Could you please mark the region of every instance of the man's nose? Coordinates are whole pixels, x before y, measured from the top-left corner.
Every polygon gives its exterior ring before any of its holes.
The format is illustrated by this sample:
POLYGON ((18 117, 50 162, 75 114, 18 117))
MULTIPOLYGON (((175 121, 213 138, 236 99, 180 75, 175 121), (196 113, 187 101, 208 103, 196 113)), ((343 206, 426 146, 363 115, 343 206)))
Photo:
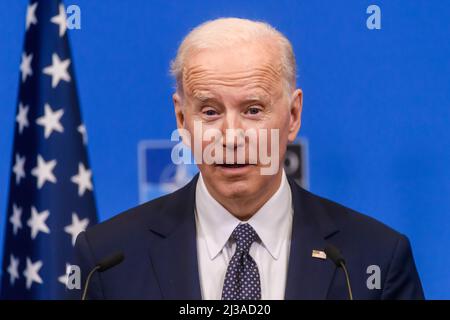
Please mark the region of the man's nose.
POLYGON ((239 112, 233 111, 231 111, 226 113, 225 118, 223 123, 223 127, 222 129, 224 132, 224 134, 227 129, 240 129, 241 127, 241 122, 239 116, 239 112))
POLYGON ((237 147, 236 143, 236 136, 239 136, 239 133, 243 130, 239 112, 227 112, 227 113, 223 122, 222 128, 222 132, 224 139, 223 138, 223 143, 224 147, 229 147, 227 148, 233 147, 237 147), (227 135, 227 131, 230 138, 229 140, 227 136, 227 135), (231 138, 231 137, 235 137, 235 138, 231 138))

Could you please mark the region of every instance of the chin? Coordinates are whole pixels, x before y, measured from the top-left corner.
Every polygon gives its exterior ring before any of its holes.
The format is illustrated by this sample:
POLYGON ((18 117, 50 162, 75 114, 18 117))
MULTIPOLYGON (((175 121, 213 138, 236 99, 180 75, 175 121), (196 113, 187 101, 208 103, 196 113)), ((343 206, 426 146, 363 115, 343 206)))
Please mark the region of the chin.
POLYGON ((248 165, 244 167, 234 168, 226 168, 219 166, 212 165, 203 167, 201 171, 204 179, 213 190, 218 194, 229 199, 250 198, 262 190, 267 187, 267 181, 260 176, 260 167, 255 165, 248 165))
POLYGON ((241 180, 243 181, 231 181, 222 183, 216 187, 216 188, 220 194, 228 198, 235 198, 233 199, 242 198, 246 198, 253 194, 256 191, 252 183, 249 181, 241 180))

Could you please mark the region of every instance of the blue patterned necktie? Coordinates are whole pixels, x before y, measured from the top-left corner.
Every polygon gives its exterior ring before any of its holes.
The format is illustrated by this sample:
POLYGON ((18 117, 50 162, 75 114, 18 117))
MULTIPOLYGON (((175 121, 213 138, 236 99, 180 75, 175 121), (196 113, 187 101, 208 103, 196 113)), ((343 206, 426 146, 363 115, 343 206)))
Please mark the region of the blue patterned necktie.
POLYGON ((261 291, 260 278, 258 268, 254 260, 249 253, 250 248, 253 242, 258 239, 258 236, 253 228, 248 223, 237 225, 231 236, 236 242, 236 250, 232 258, 229 263, 226 274, 222 294, 222 300, 261 300, 261 291))

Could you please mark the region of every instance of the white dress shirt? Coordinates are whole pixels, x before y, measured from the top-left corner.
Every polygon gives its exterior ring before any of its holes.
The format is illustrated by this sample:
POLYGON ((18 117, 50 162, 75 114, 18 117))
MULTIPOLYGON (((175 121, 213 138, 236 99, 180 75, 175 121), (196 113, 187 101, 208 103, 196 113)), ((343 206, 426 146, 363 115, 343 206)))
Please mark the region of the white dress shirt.
POLYGON ((291 239, 293 210, 290 186, 283 170, 280 187, 272 197, 246 222, 242 222, 235 217, 210 195, 200 173, 196 188, 196 217, 197 239, 197 254, 202 298, 206 300, 221 300, 223 285, 228 265, 234 253, 236 245, 230 237, 234 229, 241 223, 249 223, 259 236, 260 240, 253 243, 250 249, 250 254, 257 264, 259 272, 261 285, 261 298, 267 300, 284 299, 291 239))

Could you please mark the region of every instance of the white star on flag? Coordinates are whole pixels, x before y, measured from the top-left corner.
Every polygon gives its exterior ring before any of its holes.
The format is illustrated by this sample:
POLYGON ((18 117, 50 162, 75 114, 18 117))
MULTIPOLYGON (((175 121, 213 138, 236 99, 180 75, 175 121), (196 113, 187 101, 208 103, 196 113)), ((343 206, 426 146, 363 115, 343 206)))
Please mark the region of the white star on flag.
POLYGON ((63 80, 67 82, 71 82, 71 78, 69 74, 67 69, 70 64, 70 59, 67 59, 63 61, 61 61, 57 54, 53 53, 52 56, 52 65, 48 66, 43 69, 43 73, 52 77, 52 88, 55 88, 61 80, 63 80))
POLYGON ((62 37, 65 33, 67 28, 66 15, 65 9, 63 4, 60 4, 59 7, 59 14, 51 18, 51 22, 59 25, 59 36, 62 37))
POLYGON ((15 256, 11 254, 10 257, 10 263, 7 269, 8 274, 9 272, 10 278, 10 284, 13 285, 14 285, 16 279, 19 279, 18 267, 19 265, 19 259, 14 257, 15 256))
POLYGON ((24 167, 26 159, 24 155, 22 158, 19 154, 16 154, 15 157, 15 163, 13 167, 13 173, 15 174, 16 178, 16 185, 18 185, 23 177, 24 179, 25 177, 26 176, 24 167))
POLYGON ((86 125, 82 124, 77 127, 77 131, 82 135, 83 144, 86 145, 88 141, 87 131, 85 126, 86 125))
POLYGON ((10 218, 9 221, 13 226, 13 231, 14 235, 16 235, 18 231, 18 229, 21 229, 22 227, 21 217, 22 213, 22 208, 18 206, 14 203, 13 206, 13 213, 10 218))
POLYGON ((55 167, 57 163, 57 161, 56 160, 52 160, 47 162, 43 159, 41 155, 37 155, 37 165, 36 167, 32 169, 31 174, 37 178, 37 185, 38 189, 42 188, 46 181, 47 181, 51 182, 56 184, 57 180, 52 171, 55 167))
POLYGON ((93 189, 91 178, 92 174, 91 170, 85 168, 84 164, 83 163, 79 163, 78 168, 78 174, 74 176, 71 177, 71 181, 74 183, 78 185, 78 194, 80 197, 84 194, 86 190, 88 190, 92 191, 93 189))
POLYGON ((43 281, 39 274, 39 270, 41 269, 42 265, 42 261, 39 260, 34 263, 27 257, 26 262, 26 268, 23 273, 26 279, 26 288, 29 290, 34 282, 41 284, 43 283, 43 281))
POLYGON ((69 275, 71 271, 71 265, 67 263, 66 264, 65 274, 64 274, 59 277, 58 276, 58 281, 64 285, 65 286, 67 286, 68 280, 69 275))
POLYGON ((45 222, 48 217, 50 213, 47 209, 39 213, 36 208, 32 205, 31 212, 32 214, 30 218, 27 222, 27 224, 31 229, 31 239, 35 239, 39 232, 41 232, 49 234, 51 232, 45 222))
POLYGON ((18 113, 16 117, 16 122, 18 123, 19 127, 19 134, 22 134, 24 128, 29 126, 29 124, 27 116, 29 110, 29 106, 23 105, 20 101, 19 105, 19 109, 18 113))
POLYGON ((89 223, 89 219, 85 218, 81 220, 77 217, 79 216, 74 212, 73 214, 72 212, 72 224, 65 226, 64 231, 69 234, 71 235, 72 244, 74 247, 76 240, 76 239, 79 233, 85 231, 89 223))
POLYGON ((26 53, 22 53, 22 60, 20 66, 21 73, 22 77, 22 83, 23 81, 24 83, 28 76, 32 76, 33 74, 31 66, 31 62, 33 58, 33 54, 31 52, 28 56, 26 53))
POLYGON ((60 120, 64 113, 64 109, 61 109, 54 111, 51 109, 50 105, 46 103, 44 107, 44 115, 38 118, 37 117, 36 123, 39 125, 43 126, 45 130, 44 133, 45 138, 48 139, 52 132, 55 131, 62 133, 64 129, 60 121, 60 120))
POLYGON ((27 6, 26 21, 26 30, 28 30, 31 24, 37 24, 37 19, 35 13, 37 8, 38 2, 36 2, 32 4, 27 6))

